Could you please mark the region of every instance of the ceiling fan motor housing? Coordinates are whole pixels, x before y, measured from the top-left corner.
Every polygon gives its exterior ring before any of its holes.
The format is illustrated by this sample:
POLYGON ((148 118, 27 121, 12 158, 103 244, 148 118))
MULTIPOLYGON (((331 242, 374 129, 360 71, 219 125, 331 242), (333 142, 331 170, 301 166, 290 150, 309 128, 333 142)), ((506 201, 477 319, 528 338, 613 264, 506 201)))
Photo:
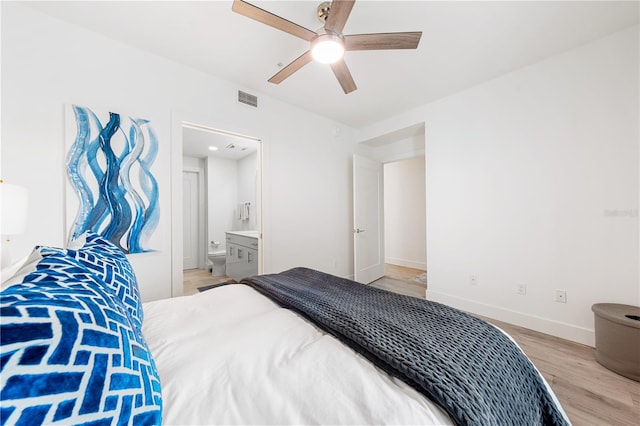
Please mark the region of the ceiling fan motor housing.
POLYGON ((331 7, 331 2, 327 1, 325 1, 320 4, 317 9, 317 17, 323 25, 326 21, 328 17, 331 7))

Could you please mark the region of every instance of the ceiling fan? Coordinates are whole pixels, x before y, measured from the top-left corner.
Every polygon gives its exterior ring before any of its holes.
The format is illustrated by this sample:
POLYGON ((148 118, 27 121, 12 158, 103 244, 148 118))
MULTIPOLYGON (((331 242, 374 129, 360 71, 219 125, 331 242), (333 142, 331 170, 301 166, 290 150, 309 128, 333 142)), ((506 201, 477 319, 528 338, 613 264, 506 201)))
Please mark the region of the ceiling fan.
POLYGON ((318 17, 325 26, 316 32, 308 29, 242 0, 234 0, 232 10, 240 14, 310 42, 310 49, 282 69, 267 81, 278 85, 305 65, 314 60, 330 65, 343 90, 347 94, 357 89, 356 85, 344 60, 343 55, 345 51, 407 49, 416 49, 419 43, 422 32, 403 32, 343 35, 343 29, 356 0, 335 0, 331 2, 323 2, 318 7, 318 17))

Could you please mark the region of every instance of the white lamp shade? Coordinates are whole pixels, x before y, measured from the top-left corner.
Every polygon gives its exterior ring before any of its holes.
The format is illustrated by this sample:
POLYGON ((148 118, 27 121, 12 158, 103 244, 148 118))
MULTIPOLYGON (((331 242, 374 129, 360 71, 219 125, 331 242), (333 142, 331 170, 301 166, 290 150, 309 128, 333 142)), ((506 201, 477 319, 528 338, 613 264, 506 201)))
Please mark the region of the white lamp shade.
POLYGON ((28 196, 27 189, 21 186, 9 184, 2 182, 0 185, 0 235, 14 235, 26 232, 27 218, 28 196))

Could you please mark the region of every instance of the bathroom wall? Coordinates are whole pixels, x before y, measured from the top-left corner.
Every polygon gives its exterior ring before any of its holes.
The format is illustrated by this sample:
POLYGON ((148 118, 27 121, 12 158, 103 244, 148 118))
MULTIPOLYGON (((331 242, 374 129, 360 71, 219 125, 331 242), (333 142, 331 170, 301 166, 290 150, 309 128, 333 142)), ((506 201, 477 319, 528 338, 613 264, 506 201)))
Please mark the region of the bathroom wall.
POLYGON ((208 251, 212 250, 211 241, 215 241, 220 243, 217 249, 225 249, 225 231, 252 230, 257 229, 256 211, 257 201, 256 193, 257 173, 257 154, 254 153, 240 160, 225 159, 211 156, 206 160, 207 164, 208 211, 207 215, 208 219, 207 227, 208 231, 208 251), (251 202, 250 219, 246 221, 239 221, 239 204, 244 202, 251 202))
POLYGON ((258 178, 257 173, 258 157, 256 152, 241 159, 238 163, 238 203, 251 202, 249 220, 243 221, 237 221, 237 228, 233 230, 254 230, 258 229, 257 218, 259 214, 257 200, 257 188, 258 178))
POLYGON ((216 249, 225 249, 225 232, 233 229, 237 220, 235 213, 237 208, 238 192, 238 161, 210 156, 207 160, 207 186, 208 190, 207 211, 208 252, 215 248, 210 245, 212 241, 221 243, 216 249))
POLYGON ((197 170, 204 169, 204 159, 186 156, 184 156, 183 159, 183 170, 197 170))

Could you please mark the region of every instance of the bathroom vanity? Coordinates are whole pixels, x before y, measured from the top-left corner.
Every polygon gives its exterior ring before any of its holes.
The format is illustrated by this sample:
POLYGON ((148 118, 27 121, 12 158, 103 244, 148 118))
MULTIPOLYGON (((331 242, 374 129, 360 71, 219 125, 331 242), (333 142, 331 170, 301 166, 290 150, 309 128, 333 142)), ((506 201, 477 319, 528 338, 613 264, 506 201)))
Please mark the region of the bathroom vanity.
POLYGON ((256 275, 258 274, 258 231, 228 231, 226 235, 226 275, 237 281, 245 277, 256 275))

